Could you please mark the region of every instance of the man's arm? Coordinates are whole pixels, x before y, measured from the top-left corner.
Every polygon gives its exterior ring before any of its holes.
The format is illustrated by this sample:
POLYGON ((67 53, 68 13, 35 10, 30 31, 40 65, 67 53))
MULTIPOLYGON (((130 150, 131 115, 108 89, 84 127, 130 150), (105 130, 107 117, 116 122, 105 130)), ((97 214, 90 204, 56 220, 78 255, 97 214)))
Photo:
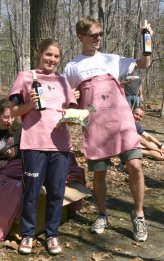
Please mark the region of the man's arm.
POLYGON ((136 64, 135 68, 137 69, 141 69, 146 68, 150 66, 151 60, 150 56, 144 56, 142 53, 140 57, 136 62, 136 64))
MULTIPOLYGON (((144 56, 142 53, 140 57, 136 62, 136 69, 140 69, 149 67, 151 62, 151 60, 150 56, 144 56)), ((152 37, 153 33, 153 32, 150 24, 147 24, 146 28, 147 28, 151 35, 152 37)), ((142 31, 142 30, 145 28, 141 28, 141 33, 142 31)))
POLYGON ((141 134, 140 137, 140 141, 141 145, 145 148, 142 149, 146 149, 156 151, 160 153, 162 156, 164 153, 164 151, 156 146, 155 144, 147 140, 143 137, 142 136, 141 134))
POLYGON ((152 148, 151 142, 152 143, 154 143, 157 147, 159 149, 163 148, 162 147, 162 145, 160 141, 159 141, 154 137, 145 131, 144 131, 141 136, 142 138, 143 136, 145 141, 146 140, 147 147, 149 144, 151 147, 152 148))

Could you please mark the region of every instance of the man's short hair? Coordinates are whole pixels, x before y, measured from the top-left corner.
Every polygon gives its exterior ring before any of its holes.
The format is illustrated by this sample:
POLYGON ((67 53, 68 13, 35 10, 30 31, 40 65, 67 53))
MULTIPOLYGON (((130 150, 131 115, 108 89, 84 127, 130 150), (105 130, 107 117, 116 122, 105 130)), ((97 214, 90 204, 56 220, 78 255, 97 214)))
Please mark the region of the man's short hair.
POLYGON ((76 24, 76 33, 77 35, 82 34, 83 34, 87 33, 90 28, 92 25, 96 25, 98 27, 102 28, 102 24, 99 22, 101 21, 99 21, 94 18, 90 16, 87 16, 80 18, 78 22, 76 24))

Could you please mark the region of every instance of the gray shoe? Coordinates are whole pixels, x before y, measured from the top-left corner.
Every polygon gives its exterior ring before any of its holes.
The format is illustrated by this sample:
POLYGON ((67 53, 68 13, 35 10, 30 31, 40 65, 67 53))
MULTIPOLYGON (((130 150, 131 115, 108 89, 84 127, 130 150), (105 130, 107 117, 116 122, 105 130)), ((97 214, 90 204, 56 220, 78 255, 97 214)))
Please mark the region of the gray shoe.
POLYGON ((96 221, 91 227, 91 229, 90 229, 92 233, 102 234, 103 233, 105 228, 108 227, 108 223, 107 218, 105 215, 99 215, 98 219, 96 221))
POLYGON ((145 218, 143 217, 135 217, 133 213, 131 215, 131 219, 133 226, 133 236, 136 241, 142 242, 146 241, 148 235, 146 221, 145 223, 145 218))

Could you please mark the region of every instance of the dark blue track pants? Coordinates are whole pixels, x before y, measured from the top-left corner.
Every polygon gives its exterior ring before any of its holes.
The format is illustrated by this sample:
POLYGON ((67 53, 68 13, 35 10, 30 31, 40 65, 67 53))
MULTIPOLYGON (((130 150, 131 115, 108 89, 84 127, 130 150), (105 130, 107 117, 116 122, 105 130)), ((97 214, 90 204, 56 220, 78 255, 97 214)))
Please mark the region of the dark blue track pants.
POLYGON ((24 193, 22 211, 20 229, 23 237, 34 237, 35 233, 35 229, 37 212, 37 205, 41 187, 44 182, 46 189, 46 205, 45 228, 45 233, 47 237, 56 237, 58 234, 58 228, 61 221, 63 200, 65 189, 66 178, 68 173, 69 157, 69 152, 57 152, 43 151, 23 150, 23 166, 24 170, 23 179, 23 183, 24 193))

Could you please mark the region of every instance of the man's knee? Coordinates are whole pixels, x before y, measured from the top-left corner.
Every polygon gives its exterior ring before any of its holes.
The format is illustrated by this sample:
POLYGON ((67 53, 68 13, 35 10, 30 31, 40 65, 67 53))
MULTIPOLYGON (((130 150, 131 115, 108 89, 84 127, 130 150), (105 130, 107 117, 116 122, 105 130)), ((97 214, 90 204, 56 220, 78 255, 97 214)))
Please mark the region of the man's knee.
POLYGON ((139 159, 133 159, 128 161, 127 160, 126 165, 129 175, 142 176, 143 176, 143 172, 141 162, 139 159))

